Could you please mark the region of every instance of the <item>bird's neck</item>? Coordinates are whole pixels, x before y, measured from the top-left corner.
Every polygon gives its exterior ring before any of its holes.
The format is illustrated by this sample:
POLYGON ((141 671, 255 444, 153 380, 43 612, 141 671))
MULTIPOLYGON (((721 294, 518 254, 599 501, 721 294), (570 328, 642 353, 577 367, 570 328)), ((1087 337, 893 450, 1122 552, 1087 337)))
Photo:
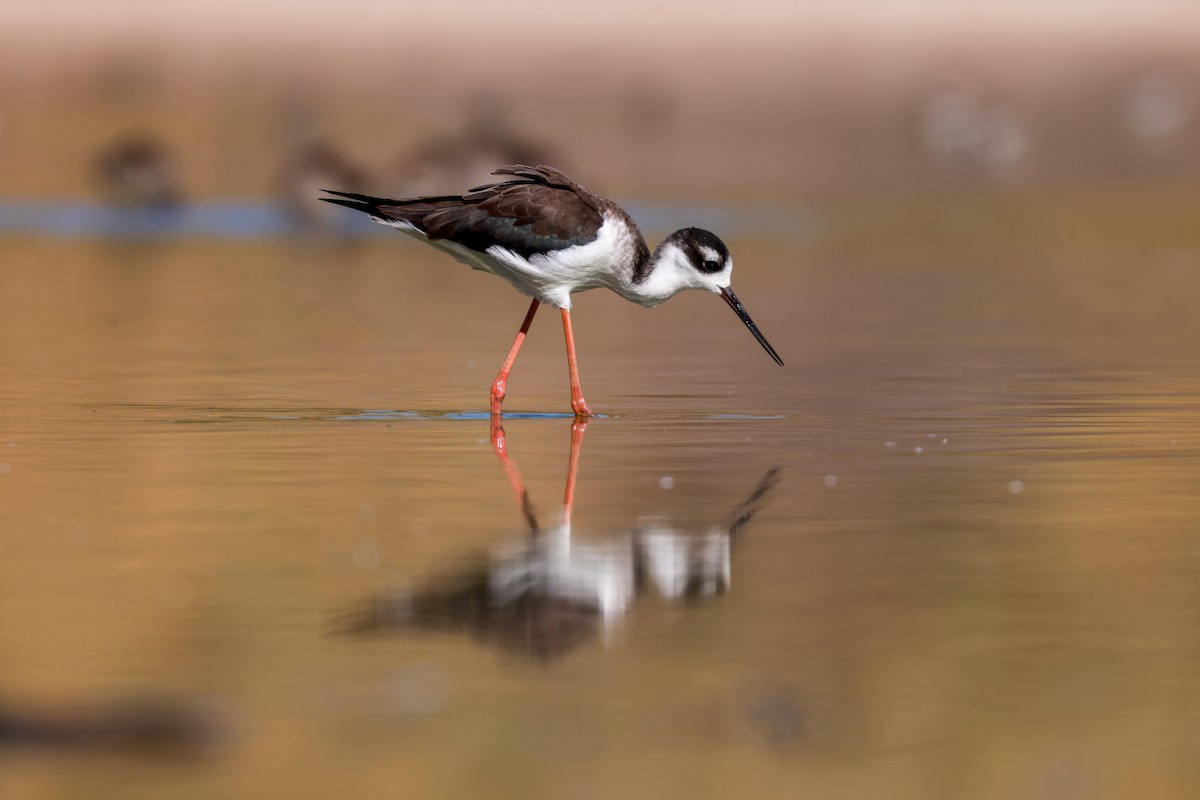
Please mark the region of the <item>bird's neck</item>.
POLYGON ((648 307, 656 306, 684 289, 693 288, 693 283, 688 279, 695 270, 690 267, 682 250, 677 243, 669 240, 662 241, 651 254, 644 244, 629 279, 618 291, 627 299, 648 307))

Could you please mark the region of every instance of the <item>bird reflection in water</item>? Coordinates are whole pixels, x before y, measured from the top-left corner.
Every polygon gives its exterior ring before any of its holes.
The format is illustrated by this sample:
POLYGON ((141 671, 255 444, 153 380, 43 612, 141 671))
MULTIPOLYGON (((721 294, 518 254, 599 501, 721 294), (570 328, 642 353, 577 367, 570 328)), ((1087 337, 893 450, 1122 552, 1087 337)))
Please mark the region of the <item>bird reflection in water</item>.
POLYGON ((178 209, 183 203, 178 166, 174 155, 165 142, 147 133, 131 133, 112 142, 97 155, 94 161, 94 172, 103 202, 112 208, 151 214, 161 214, 178 209))
POLYGON ((170 756, 203 756, 223 748, 232 742, 234 731, 228 708, 217 698, 158 695, 121 697, 101 703, 81 702, 50 707, 19 706, 0 701, 0 753, 9 749, 33 749, 78 752, 87 751, 170 756))
POLYGON ((752 491, 722 523, 703 533, 680 532, 662 524, 641 525, 621 536, 584 540, 572 538, 571 525, 581 445, 589 422, 577 418, 571 425, 570 453, 561 521, 551 528, 541 527, 517 464, 509 454, 506 435, 497 415, 491 421, 491 442, 513 488, 529 530, 529 536, 503 544, 468 567, 420 587, 378 594, 339 620, 334 628, 337 633, 361 635, 418 630, 459 631, 507 652, 545 662, 559 658, 594 636, 604 637, 631 608, 636 598, 650 590, 675 603, 720 596, 730 587, 731 550, 779 478, 779 467, 769 468, 752 491))

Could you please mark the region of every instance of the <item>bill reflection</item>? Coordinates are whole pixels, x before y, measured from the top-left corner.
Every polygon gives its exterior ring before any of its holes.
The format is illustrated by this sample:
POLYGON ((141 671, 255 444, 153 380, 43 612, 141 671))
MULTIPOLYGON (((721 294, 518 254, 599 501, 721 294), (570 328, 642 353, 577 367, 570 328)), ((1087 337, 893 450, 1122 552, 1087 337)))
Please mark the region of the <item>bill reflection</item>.
POLYGON ((472 565, 413 588, 378 594, 342 617, 335 626, 337 633, 363 635, 422 630, 458 632, 495 646, 505 652, 544 661, 560 658, 591 638, 606 636, 642 595, 652 593, 675 603, 722 596, 730 587, 732 551, 779 478, 779 468, 769 468, 746 498, 705 532, 679 531, 664 522, 636 526, 615 536, 583 539, 572 537, 572 515, 580 452, 587 421, 573 422, 562 518, 554 527, 542 528, 516 463, 509 454, 504 429, 495 418, 491 430, 493 446, 510 481, 529 530, 527 537, 503 543, 469 561, 472 565))

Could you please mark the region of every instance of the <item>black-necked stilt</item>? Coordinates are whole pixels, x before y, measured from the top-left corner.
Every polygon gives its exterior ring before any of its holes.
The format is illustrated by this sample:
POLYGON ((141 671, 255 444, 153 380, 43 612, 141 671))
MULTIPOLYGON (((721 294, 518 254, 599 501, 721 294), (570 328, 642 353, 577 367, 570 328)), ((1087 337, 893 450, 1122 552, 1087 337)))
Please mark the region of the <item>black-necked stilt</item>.
POLYGON ((376 222, 397 228, 444 251, 472 267, 505 278, 521 293, 534 298, 491 391, 491 413, 499 415, 510 371, 540 303, 548 303, 560 308, 565 334, 573 410, 579 418, 593 415, 580 387, 570 315, 572 293, 604 286, 630 301, 652 308, 684 289, 704 289, 721 295, 776 363, 784 365, 780 357, 757 328, 730 287, 732 260, 726 246, 714 233, 693 227, 672 232, 651 254, 635 221, 618 205, 589 191, 553 167, 516 165, 497 169, 493 174, 513 177, 473 189, 467 195, 385 199, 338 191, 325 200, 365 212, 376 222))
POLYGON ((338 185, 352 191, 364 191, 370 187, 366 172, 327 140, 313 138, 292 147, 287 154, 277 174, 275 187, 281 207, 296 231, 308 233, 334 232, 335 226, 332 212, 337 210, 318 202, 317 194, 324 186, 338 185))
POLYGON ((486 91, 471 95, 462 124, 456 130, 440 131, 420 141, 399 155, 391 169, 392 190, 404 196, 439 195, 461 191, 463 187, 487 182, 497 165, 516 164, 562 163, 558 155, 546 143, 528 135, 513 122, 514 98, 486 91))
POLYGON ((95 161, 95 172, 104 201, 116 207, 158 210, 167 210, 180 206, 183 197, 176 162, 166 145, 148 134, 131 134, 117 140, 100 152, 95 161))

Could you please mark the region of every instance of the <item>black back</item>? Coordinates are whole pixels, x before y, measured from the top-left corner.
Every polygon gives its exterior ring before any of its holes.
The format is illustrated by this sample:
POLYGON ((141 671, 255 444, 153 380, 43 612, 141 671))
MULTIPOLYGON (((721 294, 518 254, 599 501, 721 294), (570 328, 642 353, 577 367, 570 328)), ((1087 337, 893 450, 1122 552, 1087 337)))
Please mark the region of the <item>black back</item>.
POLYGON ((603 222, 600 206, 602 201, 554 168, 544 166, 532 167, 517 165, 495 170, 496 175, 513 175, 511 179, 475 188, 466 195, 388 199, 330 190, 336 197, 322 199, 367 213, 384 223, 403 221, 411 224, 432 240, 449 240, 482 253, 494 245, 500 245, 526 258, 593 241, 603 222))

